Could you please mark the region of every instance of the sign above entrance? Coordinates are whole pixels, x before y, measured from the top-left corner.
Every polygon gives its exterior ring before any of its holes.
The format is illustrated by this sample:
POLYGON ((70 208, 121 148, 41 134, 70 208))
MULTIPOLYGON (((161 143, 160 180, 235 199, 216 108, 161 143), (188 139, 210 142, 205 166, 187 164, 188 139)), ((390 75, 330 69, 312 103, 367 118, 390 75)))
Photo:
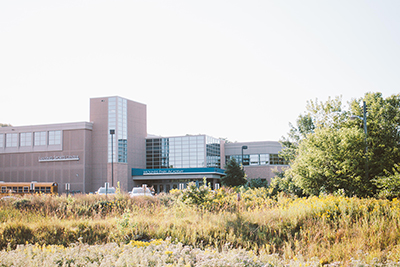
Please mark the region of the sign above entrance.
POLYGON ((136 176, 157 175, 161 175, 182 174, 207 174, 216 173, 222 175, 224 175, 224 170, 217 168, 182 168, 160 169, 137 169, 133 168, 132 171, 132 176, 136 176))
POLYGON ((145 170, 143 171, 143 175, 147 175, 162 174, 175 174, 184 173, 184 171, 182 170, 166 169, 168 170, 158 169, 148 169, 150 170, 145 170))

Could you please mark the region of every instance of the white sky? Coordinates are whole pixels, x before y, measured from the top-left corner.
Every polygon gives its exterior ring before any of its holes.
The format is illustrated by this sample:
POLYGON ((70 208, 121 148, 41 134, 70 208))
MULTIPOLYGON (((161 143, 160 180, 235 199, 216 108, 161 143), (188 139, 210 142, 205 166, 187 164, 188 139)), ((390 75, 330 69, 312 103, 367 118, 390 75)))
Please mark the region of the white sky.
POLYGON ((0 1, 0 123, 10 123, 15 126, 66 122, 89 121, 89 98, 116 95, 147 104, 148 133, 169 136, 201 133, 234 141, 278 140, 287 134, 290 122, 294 123, 299 114, 304 113, 307 99, 327 101, 329 96, 342 96, 344 101, 361 97, 367 92, 382 92, 384 97, 399 93, 400 69, 400 1, 297 0, 223 1, 218 0, 146 1, 56 0, 36 1, 0 1))

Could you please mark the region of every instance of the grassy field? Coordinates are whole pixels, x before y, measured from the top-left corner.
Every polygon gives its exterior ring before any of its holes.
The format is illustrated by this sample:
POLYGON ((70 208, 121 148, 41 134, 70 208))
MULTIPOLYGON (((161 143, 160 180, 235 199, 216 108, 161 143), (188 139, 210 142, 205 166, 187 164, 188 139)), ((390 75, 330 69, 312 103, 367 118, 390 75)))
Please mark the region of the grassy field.
POLYGON ((203 188, 189 188, 183 191, 175 191, 155 197, 142 197, 134 198, 121 194, 108 198, 95 195, 57 196, 27 196, 21 199, 0 201, 0 266, 190 266, 306 266, 335 265, 339 266, 384 265, 400 266, 400 203, 397 199, 386 200, 350 198, 339 196, 325 196, 293 199, 287 197, 269 198, 266 189, 239 190, 223 189, 213 192, 203 188))

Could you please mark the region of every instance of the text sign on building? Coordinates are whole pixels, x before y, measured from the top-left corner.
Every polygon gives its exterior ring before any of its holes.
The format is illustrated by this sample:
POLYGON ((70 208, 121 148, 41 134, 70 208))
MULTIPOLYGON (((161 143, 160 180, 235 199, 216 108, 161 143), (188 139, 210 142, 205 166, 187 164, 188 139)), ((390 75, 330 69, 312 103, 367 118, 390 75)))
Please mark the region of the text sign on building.
POLYGON ((79 156, 75 155, 67 155, 65 156, 58 156, 40 157, 38 158, 39 162, 50 162, 67 161, 78 161, 80 160, 79 156))
POLYGON ((175 168, 167 169, 137 169, 133 168, 132 171, 132 175, 135 176, 157 175, 181 174, 208 174, 215 173, 224 175, 224 170, 216 168, 179 168, 173 169, 175 168))
POLYGON ((143 171, 143 175, 147 175, 160 174, 175 174, 184 173, 184 170, 177 170, 169 169, 165 170, 155 169, 148 169, 150 170, 145 170, 143 171))

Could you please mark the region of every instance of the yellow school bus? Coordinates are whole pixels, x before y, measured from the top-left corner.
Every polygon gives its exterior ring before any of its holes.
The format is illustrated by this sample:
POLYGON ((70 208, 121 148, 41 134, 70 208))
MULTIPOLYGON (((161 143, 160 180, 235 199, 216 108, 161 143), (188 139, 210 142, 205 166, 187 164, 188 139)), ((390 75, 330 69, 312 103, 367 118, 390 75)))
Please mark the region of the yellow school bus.
POLYGON ((58 184, 54 182, 0 182, 0 194, 3 195, 20 195, 37 193, 48 194, 58 194, 58 184))

